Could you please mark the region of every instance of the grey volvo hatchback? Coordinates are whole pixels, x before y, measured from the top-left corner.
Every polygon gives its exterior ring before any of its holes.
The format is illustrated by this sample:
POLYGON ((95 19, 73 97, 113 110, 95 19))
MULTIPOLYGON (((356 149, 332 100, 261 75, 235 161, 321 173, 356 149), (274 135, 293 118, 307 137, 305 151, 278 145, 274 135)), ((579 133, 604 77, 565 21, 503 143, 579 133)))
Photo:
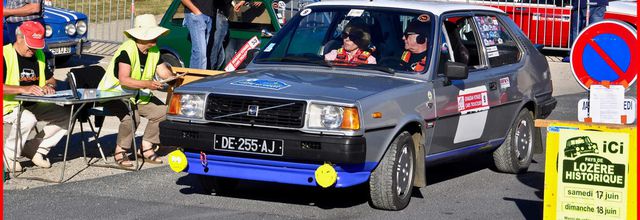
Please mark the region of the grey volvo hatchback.
MULTIPOLYGON (((405 208, 410 200, 412 187, 426 187, 425 166, 485 151, 491 151, 498 170, 510 173, 526 172, 533 154, 542 151, 541 136, 532 123, 534 119, 547 117, 555 107, 548 63, 507 15, 497 9, 474 5, 416 1, 373 0, 369 1, 327 1, 310 5, 289 21, 270 41, 246 69, 206 78, 176 89, 169 107, 167 121, 161 123, 161 142, 165 145, 179 146, 187 164, 181 171, 198 175, 205 189, 221 193, 232 188, 238 179, 327 187, 349 187, 364 183, 369 184, 371 204, 377 209, 398 210, 405 208)), ((180 159, 169 157, 170 164, 180 159)))

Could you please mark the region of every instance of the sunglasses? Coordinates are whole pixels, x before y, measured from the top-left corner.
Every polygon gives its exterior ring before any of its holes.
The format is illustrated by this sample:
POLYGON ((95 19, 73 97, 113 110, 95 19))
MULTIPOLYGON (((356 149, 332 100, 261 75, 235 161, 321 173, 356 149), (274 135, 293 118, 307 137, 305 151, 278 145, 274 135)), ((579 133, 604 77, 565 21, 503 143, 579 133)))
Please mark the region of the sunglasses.
POLYGON ((354 36, 349 33, 342 32, 344 33, 341 34, 341 38, 344 39, 348 39, 346 38, 352 39, 354 36))
POLYGON ((344 32, 341 34, 341 38, 344 39, 349 38, 351 40, 357 39, 361 39, 363 36, 364 35, 360 32, 356 31, 357 32, 349 33, 344 32))
POLYGON ((409 36, 413 35, 417 35, 419 34, 415 33, 409 32, 411 33, 404 33, 404 36, 407 40, 409 37, 409 36))

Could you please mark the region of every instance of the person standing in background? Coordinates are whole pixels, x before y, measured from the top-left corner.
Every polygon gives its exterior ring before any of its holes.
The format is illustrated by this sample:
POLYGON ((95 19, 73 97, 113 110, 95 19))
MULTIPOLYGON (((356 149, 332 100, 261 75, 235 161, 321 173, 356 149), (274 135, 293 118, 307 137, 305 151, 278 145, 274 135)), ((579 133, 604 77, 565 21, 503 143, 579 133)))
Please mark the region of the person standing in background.
POLYGON ((183 25, 185 25, 189 30, 189 34, 191 39, 192 45, 190 63, 189 67, 199 69, 207 69, 208 65, 208 58, 211 53, 212 52, 207 50, 207 46, 209 41, 213 20, 216 16, 216 11, 214 8, 214 0, 180 0, 185 7, 185 17, 183 25))

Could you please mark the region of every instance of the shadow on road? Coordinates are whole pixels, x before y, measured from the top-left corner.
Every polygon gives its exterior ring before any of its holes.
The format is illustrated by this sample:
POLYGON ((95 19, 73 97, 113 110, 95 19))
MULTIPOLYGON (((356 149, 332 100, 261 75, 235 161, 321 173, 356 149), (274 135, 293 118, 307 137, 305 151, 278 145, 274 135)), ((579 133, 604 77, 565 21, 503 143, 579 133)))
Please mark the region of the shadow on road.
POLYGON ((490 169, 495 171, 491 154, 486 153, 467 157, 459 158, 453 161, 444 162, 444 163, 429 167, 427 167, 426 172, 427 184, 432 185, 455 178, 466 175, 486 169, 490 169))
POLYGON ((537 190, 535 194, 538 198, 543 199, 544 183, 544 173, 542 172, 534 172, 530 171, 525 173, 517 175, 517 178, 521 183, 537 190))
MULTIPOLYGON (((95 140, 93 140, 93 134, 85 123, 85 132, 81 133, 79 132, 75 133, 71 136, 67 156, 67 161, 77 158, 83 157, 82 148, 82 140, 91 137, 92 142, 89 142, 85 145, 87 157, 92 158, 101 158, 101 155, 97 147, 95 140)), ((106 157, 113 156, 114 150, 115 150, 116 134, 108 134, 100 137, 99 141, 103 151, 106 157)), ((58 144, 53 148, 49 154, 49 158, 51 163, 55 163, 63 161, 64 150, 64 146, 66 138, 65 135, 58 144)), ((139 139, 138 143, 141 141, 139 139)))
MULTIPOLYGON (((362 184, 348 188, 336 188, 324 189, 317 187, 311 187, 283 184, 263 182, 241 180, 236 188, 221 195, 214 195, 217 196, 273 202, 315 206, 323 209, 346 208, 360 205, 368 202, 369 197, 367 184, 362 184)), ((190 174, 177 179, 176 184, 186 187, 179 191, 184 194, 206 194, 200 185, 197 175, 190 174)))
POLYGON ((543 213, 542 214, 543 208, 543 202, 541 201, 536 201, 513 198, 505 197, 503 199, 506 201, 513 201, 526 219, 534 220, 542 219, 543 213))

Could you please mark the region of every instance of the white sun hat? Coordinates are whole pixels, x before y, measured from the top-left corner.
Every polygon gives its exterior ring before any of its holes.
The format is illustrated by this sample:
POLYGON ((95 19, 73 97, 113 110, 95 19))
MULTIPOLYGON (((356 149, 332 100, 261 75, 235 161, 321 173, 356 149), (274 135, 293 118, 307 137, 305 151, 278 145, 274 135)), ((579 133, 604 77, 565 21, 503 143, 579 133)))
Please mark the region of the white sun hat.
POLYGON ((152 40, 157 38, 162 35, 166 35, 169 31, 168 29, 158 26, 154 15, 148 14, 144 14, 136 17, 134 21, 134 28, 126 30, 124 33, 127 37, 134 38, 140 40, 152 40))

